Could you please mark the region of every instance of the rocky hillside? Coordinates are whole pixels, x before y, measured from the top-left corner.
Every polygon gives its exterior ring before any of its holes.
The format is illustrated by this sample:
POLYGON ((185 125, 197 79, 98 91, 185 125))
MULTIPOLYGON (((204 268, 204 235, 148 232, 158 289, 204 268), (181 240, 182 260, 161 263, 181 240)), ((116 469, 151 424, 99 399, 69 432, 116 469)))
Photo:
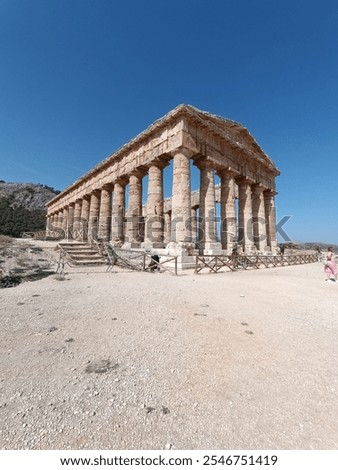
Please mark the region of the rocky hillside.
POLYGON ((40 230, 45 228, 45 221, 46 209, 45 204, 59 192, 52 188, 45 185, 28 183, 8 183, 4 181, 0 181, 0 234, 8 235, 16 237, 20 237, 23 232, 40 230))

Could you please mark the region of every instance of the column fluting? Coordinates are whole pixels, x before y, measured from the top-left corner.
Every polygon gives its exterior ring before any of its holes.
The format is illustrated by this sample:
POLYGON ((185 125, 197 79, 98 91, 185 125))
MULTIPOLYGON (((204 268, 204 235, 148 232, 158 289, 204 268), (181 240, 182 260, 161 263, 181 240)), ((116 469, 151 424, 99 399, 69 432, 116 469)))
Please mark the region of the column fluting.
POLYGON ((238 226, 238 242, 242 245, 244 252, 249 252, 254 250, 253 228, 252 211, 252 197, 251 186, 254 182, 245 177, 243 177, 236 180, 239 190, 239 203, 238 226))
POLYGON ((149 166, 148 190, 147 211, 145 226, 145 242, 154 247, 162 247, 164 238, 164 217, 163 210, 164 206, 163 197, 163 167, 158 163, 154 163, 149 166))
POLYGON ((100 190, 96 190, 91 193, 90 198, 89 216, 88 225, 88 239, 90 242, 97 239, 98 231, 99 214, 100 206, 100 190))
POLYGON ((115 181, 114 184, 113 200, 112 209, 112 221, 111 228, 112 232, 111 237, 112 243, 117 246, 121 246, 124 242, 124 227, 125 205, 125 182, 119 181, 115 181))
POLYGON ((186 243, 191 243, 191 195, 190 172, 190 158, 192 153, 186 149, 180 149, 174 154, 173 161, 173 172, 172 195, 172 206, 171 229, 171 242, 186 243))
POLYGON ((219 174, 221 181, 221 238, 222 248, 228 251, 230 255, 237 237, 236 203, 236 189, 235 176, 239 173, 230 169, 223 169, 219 174))
POLYGON ((254 243, 257 249, 261 252, 267 251, 267 243, 266 220, 265 211, 264 196, 263 192, 265 188, 261 185, 254 185, 252 188, 252 201, 253 223, 253 229, 254 243))
POLYGON ((99 218, 99 222, 98 235, 101 240, 106 242, 110 240, 111 232, 112 208, 112 186, 104 186, 101 191, 100 207, 99 218))

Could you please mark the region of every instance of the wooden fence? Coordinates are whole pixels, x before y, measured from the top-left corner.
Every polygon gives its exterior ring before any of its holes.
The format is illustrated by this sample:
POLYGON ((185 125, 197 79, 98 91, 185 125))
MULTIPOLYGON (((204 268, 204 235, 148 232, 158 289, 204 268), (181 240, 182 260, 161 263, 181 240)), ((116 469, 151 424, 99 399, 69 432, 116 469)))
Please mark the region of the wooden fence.
POLYGON ((36 240, 62 240, 64 237, 64 231, 60 229, 61 230, 56 230, 52 231, 50 230, 46 231, 44 230, 32 232, 23 232, 21 235, 22 238, 32 238, 36 240))
POLYGON ((160 256, 158 261, 150 254, 143 251, 126 249, 114 248, 108 243, 104 243, 102 247, 102 251, 108 259, 109 264, 108 269, 113 269, 114 265, 119 265, 122 267, 138 271, 149 272, 154 272, 156 271, 161 272, 166 271, 177 276, 177 256, 160 256))
POLYGON ((295 254, 293 255, 238 255, 237 257, 212 255, 208 256, 196 256, 195 274, 199 273, 203 270, 216 273, 225 268, 231 271, 252 269, 258 269, 261 267, 269 268, 313 263, 318 261, 318 254, 295 254))

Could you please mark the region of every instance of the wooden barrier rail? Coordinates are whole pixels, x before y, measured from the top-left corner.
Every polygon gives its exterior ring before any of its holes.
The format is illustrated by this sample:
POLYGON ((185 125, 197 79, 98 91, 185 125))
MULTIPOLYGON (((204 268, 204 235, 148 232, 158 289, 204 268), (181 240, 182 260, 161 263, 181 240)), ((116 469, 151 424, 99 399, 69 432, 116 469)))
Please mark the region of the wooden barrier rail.
POLYGON ((152 256, 152 255, 143 251, 117 248, 113 248, 109 243, 104 243, 102 247, 102 251, 107 256, 109 264, 107 270, 112 269, 116 264, 126 268, 138 271, 154 272, 155 270, 160 272, 165 271, 169 272, 172 274, 177 275, 177 256, 166 256, 166 260, 161 260, 163 255, 159 256, 161 261, 156 261, 152 256))
POLYGON ((32 238, 36 240, 62 240, 64 237, 64 231, 60 229, 61 230, 56 230, 52 231, 50 230, 46 231, 44 230, 32 232, 23 232, 21 235, 22 238, 32 238))
POLYGON ((226 256, 222 255, 196 256, 195 273, 196 275, 204 269, 208 269, 211 272, 217 273, 223 268, 227 268, 231 271, 235 271, 241 269, 258 269, 261 267, 278 267, 295 265, 312 263, 318 261, 318 254, 295 254, 293 255, 250 255, 226 256))

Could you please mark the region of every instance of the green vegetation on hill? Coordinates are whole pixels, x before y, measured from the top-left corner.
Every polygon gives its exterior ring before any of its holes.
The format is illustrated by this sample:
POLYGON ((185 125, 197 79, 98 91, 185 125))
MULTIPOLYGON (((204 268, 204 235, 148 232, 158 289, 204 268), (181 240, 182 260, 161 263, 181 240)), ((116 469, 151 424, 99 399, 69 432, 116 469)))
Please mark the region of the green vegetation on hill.
POLYGON ((46 214, 45 210, 39 209, 35 209, 31 211, 22 206, 12 206, 12 197, 4 197, 0 199, 0 234, 16 237, 21 237, 22 232, 42 230, 45 228, 46 220, 46 214))
POLYGON ((14 237, 20 237, 23 232, 37 231, 45 229, 46 219, 46 209, 45 204, 59 192, 48 186, 39 184, 23 183, 7 183, 1 180, 0 183, 0 234, 7 235, 14 237))

